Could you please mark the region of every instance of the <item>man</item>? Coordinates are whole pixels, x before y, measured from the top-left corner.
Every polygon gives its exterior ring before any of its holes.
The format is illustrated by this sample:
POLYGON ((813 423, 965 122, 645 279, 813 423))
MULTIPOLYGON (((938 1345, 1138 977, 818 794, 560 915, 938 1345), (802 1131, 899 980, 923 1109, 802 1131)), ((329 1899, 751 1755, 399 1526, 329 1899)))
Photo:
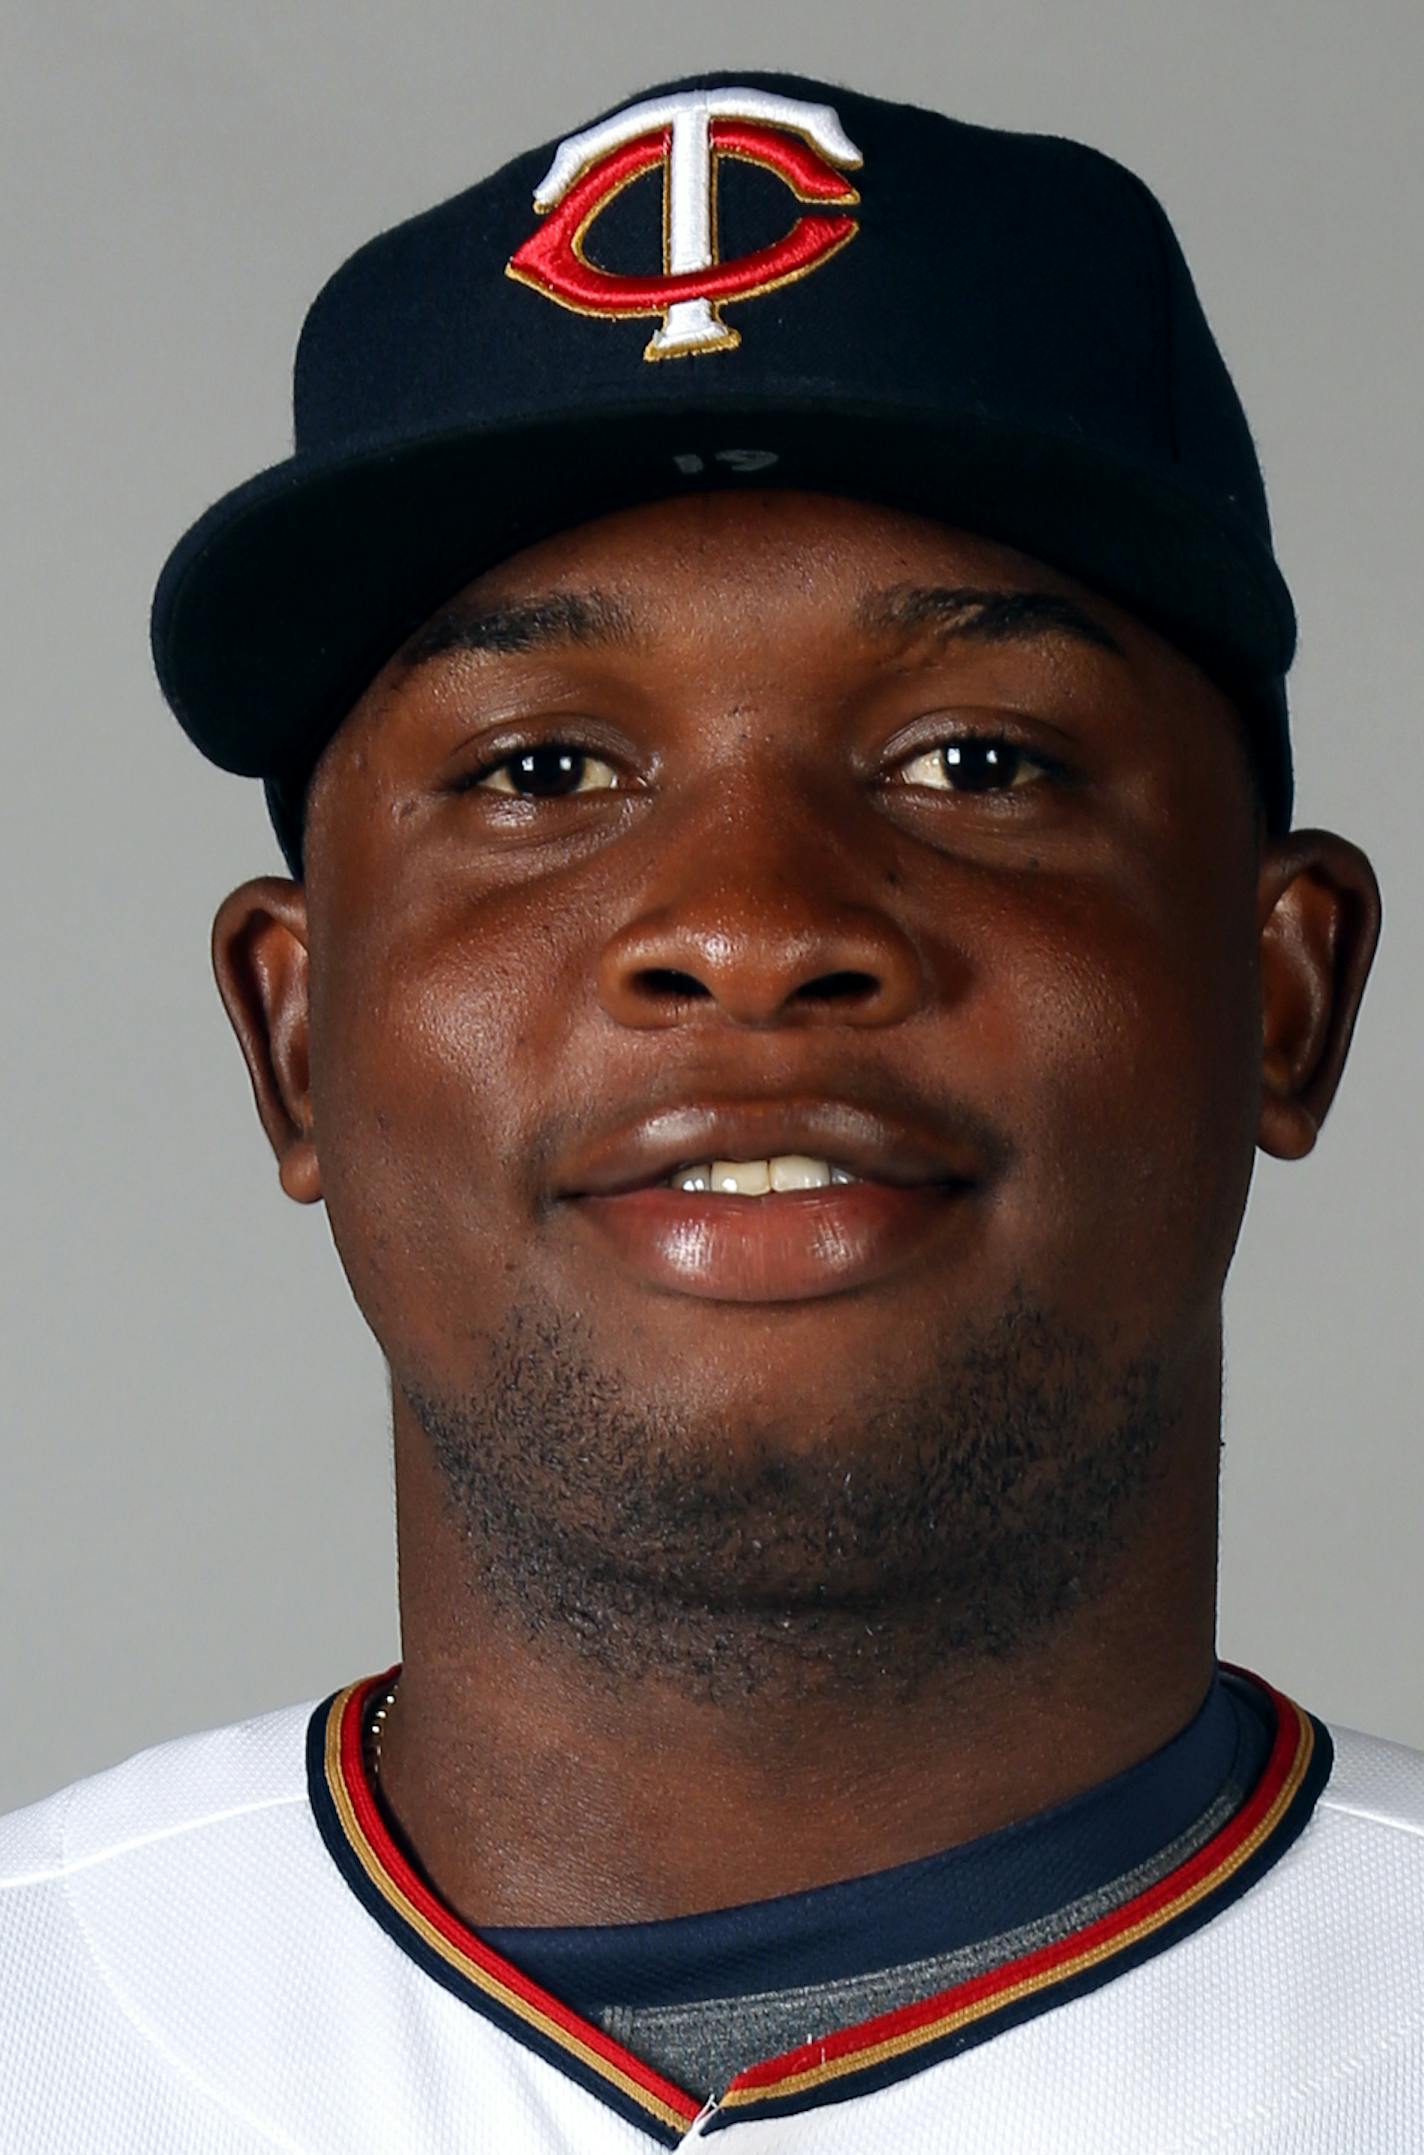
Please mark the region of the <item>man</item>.
POLYGON ((1295 632, 1247 428, 1162 210, 1129 173, 1074 143, 994 132, 794 76, 723 74, 655 88, 368 245, 317 298, 298 349, 296 454, 211 509, 168 562, 154 608, 159 677, 186 731, 222 767, 261 777, 291 876, 245 882, 217 911, 214 966, 287 1196, 325 1204, 350 1285, 391 1367, 403 1658, 324 1697, 149 1750, 0 1823, 3 2147, 17 2155, 600 2151, 726 2143, 754 2155, 1151 2150, 1395 2152, 1424 2146, 1424 1758, 1320 1719, 1215 1651, 1222 1296, 1256 1152, 1307 1155, 1338 1087, 1381 925, 1374 871, 1346 838, 1293 830, 1284 686, 1295 632))

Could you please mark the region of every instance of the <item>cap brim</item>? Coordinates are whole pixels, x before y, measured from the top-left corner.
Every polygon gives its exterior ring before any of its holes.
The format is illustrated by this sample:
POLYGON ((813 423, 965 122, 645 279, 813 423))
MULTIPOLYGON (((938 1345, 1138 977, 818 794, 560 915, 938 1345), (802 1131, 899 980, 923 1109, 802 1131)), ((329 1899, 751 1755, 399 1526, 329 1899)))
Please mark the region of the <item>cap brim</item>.
POLYGON ((541 538, 623 507, 708 487, 784 487, 838 494, 914 511, 1016 547, 1112 597, 1224 679, 1265 680, 1285 673, 1294 651, 1295 622, 1288 590, 1267 549, 1250 529, 1172 480, 1079 441, 1029 432, 994 418, 808 399, 774 404, 719 396, 715 409, 576 409, 520 424, 366 443, 328 458, 298 454, 226 495, 188 531, 169 557, 155 591, 150 636, 160 684, 183 729, 209 760, 234 773, 271 778, 305 773, 368 684, 426 617, 469 580, 541 538))

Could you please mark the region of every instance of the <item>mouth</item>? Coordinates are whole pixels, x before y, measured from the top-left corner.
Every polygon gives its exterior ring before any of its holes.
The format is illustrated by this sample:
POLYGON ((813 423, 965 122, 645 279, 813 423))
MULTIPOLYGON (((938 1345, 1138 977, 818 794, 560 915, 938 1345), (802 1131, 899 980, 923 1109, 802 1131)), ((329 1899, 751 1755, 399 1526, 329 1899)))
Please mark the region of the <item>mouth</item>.
POLYGON ((710 1159, 680 1164, 664 1176, 641 1186, 667 1187, 691 1193, 754 1197, 803 1193, 809 1189, 874 1179, 854 1172, 843 1163, 804 1155, 779 1155, 767 1160, 737 1161, 710 1159))
POLYGON ((801 1301, 866 1287, 897 1273, 920 1256, 931 1238, 965 1235, 981 1209, 973 1203, 977 1185, 963 1178, 896 1184, 834 1170, 831 1161, 811 1163, 820 1173, 794 1169, 777 1181, 773 1163, 690 1162, 658 1180, 613 1193, 579 1195, 566 1200, 579 1232, 592 1236, 601 1257, 648 1286, 681 1295, 743 1303, 801 1301))

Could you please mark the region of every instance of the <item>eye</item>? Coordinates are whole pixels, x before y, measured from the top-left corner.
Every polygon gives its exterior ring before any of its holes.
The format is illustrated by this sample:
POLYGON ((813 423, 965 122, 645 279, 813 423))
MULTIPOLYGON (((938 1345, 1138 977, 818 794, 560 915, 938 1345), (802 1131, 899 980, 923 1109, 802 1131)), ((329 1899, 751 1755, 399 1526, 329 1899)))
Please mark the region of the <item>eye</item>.
POLYGON ((965 733, 945 738, 927 750, 920 751, 899 766, 909 783, 926 785, 932 789, 977 794, 1025 790, 1024 783, 1033 770, 1052 778, 1066 775, 1066 767, 1053 758, 1033 751, 1002 733, 965 733), (917 766, 924 766, 927 776, 911 776, 917 766), (939 780, 950 782, 940 787, 939 780))
MULTIPOLYGON (((1001 732, 965 733, 949 736, 897 766, 909 783, 951 793, 986 795, 1025 790, 1035 771, 1048 777, 1065 776, 1066 767, 1053 758, 1027 748, 1001 732), (923 775, 915 776, 916 766, 923 766, 923 775)), ((617 774, 608 762, 575 742, 557 740, 521 746, 455 780, 449 790, 460 793, 478 789, 516 799, 549 801, 618 788, 617 774), (587 785, 580 782, 592 772, 605 773, 605 782, 587 785)))
POLYGON ((478 788, 520 799, 562 799, 586 791, 611 790, 606 786, 581 787, 578 780, 592 767, 616 777, 609 763, 571 742, 554 741, 521 747, 455 781, 450 790, 460 793, 478 788), (508 771, 513 774, 512 779, 498 785, 485 785, 485 780, 508 771))

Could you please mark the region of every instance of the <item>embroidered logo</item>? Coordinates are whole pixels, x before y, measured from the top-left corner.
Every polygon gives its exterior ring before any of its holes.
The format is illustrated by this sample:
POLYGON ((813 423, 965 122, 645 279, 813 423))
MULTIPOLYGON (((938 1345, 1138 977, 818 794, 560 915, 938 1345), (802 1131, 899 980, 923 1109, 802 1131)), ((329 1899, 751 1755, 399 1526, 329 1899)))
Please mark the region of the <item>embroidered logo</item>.
POLYGON ((765 167, 782 179, 798 200, 813 205, 854 205, 861 198, 843 175, 863 162, 833 109, 751 88, 729 88, 671 94, 643 101, 563 141, 536 192, 533 205, 545 220, 508 262, 505 273, 574 312, 610 318, 661 315, 663 322, 644 350, 644 359, 658 360, 733 349, 741 334, 721 321, 720 308, 729 301, 754 298, 806 276, 830 260, 860 229, 854 217, 818 211, 802 216, 779 241, 727 262, 719 260, 717 248, 717 167, 730 157, 765 167), (609 272, 590 262, 584 249, 590 227, 622 190, 659 165, 663 167, 663 275, 643 276, 609 272))

